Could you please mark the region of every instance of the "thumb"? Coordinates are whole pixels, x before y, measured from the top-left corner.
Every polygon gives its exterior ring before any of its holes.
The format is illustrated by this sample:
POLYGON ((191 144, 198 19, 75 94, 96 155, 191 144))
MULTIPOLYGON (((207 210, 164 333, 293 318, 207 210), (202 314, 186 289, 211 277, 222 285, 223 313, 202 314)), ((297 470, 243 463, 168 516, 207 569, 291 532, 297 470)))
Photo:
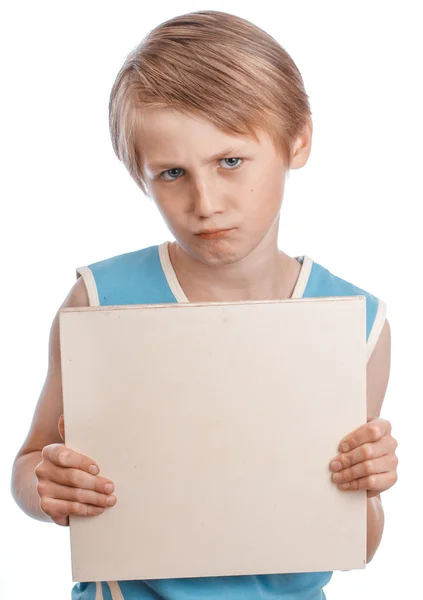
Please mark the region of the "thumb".
POLYGON ((59 419, 58 426, 59 432, 61 437, 63 441, 65 441, 65 437, 64 420, 64 415, 62 414, 59 419))

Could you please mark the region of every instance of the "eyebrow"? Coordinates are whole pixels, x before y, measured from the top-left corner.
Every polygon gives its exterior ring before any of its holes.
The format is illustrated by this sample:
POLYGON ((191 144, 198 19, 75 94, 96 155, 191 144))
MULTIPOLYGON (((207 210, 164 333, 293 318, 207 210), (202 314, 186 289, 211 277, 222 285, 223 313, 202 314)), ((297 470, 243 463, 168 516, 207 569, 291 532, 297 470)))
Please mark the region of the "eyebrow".
MULTIPOLYGON (((175 160, 173 161, 159 161, 153 160, 146 163, 147 167, 154 170, 159 169, 168 169, 179 162, 175 160)), ((238 147, 232 147, 223 150, 216 154, 204 160, 203 164, 225 157, 229 154, 242 151, 242 148, 238 147)))

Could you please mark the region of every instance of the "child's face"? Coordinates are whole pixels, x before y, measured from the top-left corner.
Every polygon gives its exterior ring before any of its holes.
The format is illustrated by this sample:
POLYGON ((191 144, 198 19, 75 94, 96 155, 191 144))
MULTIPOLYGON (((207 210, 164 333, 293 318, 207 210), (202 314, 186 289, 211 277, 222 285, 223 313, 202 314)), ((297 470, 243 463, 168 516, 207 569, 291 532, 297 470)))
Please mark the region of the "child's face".
POLYGON ((180 246, 190 255, 206 264, 215 265, 237 262, 250 254, 266 237, 276 243, 278 219, 282 201, 287 168, 283 160, 277 153, 269 137, 265 133, 260 133, 260 142, 225 134, 210 122, 167 109, 148 109, 143 112, 136 145, 144 173, 148 191, 180 246), (211 237, 200 233, 230 230, 211 237))

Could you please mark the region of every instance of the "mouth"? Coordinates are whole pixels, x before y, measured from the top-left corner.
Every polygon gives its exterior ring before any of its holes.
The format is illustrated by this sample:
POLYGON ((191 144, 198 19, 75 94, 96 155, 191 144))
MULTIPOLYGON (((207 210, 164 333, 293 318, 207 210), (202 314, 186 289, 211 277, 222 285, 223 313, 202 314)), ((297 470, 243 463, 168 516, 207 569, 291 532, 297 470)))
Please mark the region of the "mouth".
POLYGON ((204 239, 210 239, 219 238, 224 236, 230 232, 233 231, 233 228, 229 229, 213 230, 206 230, 197 234, 200 237, 204 239))

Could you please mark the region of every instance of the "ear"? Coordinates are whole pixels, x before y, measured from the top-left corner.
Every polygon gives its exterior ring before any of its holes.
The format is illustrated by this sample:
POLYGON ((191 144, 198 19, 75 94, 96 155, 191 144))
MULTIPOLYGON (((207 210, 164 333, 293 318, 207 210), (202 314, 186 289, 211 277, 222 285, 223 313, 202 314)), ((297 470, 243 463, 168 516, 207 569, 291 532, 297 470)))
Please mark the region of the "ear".
POLYGON ((298 169, 302 167, 306 164, 310 154, 311 150, 312 140, 313 126, 311 116, 307 121, 301 133, 297 138, 294 144, 293 153, 290 169, 298 169))

